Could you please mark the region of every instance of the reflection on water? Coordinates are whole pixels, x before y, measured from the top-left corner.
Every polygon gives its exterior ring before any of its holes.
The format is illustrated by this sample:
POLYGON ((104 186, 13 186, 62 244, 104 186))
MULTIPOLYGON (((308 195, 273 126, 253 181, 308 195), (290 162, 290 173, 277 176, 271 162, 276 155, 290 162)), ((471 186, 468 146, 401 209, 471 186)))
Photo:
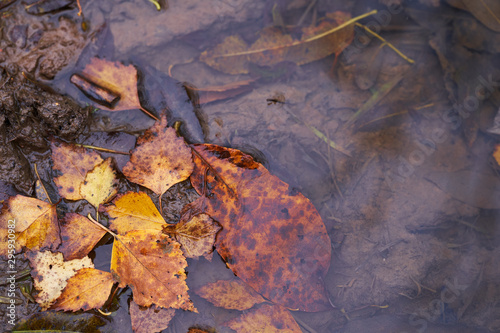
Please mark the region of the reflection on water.
MULTIPOLYGON (((163 78, 170 74, 173 81, 157 80, 144 96, 155 96, 172 83, 175 112, 195 129, 192 103, 180 84, 187 82, 193 87, 209 131, 204 132, 206 142, 232 147, 250 146, 264 154, 271 172, 298 189, 311 200, 320 213, 332 241, 333 253, 329 273, 323 278, 333 309, 317 313, 293 312, 304 332, 446 332, 454 329, 463 332, 500 331, 499 249, 500 157, 493 157, 494 146, 500 143, 494 120, 500 105, 499 28, 500 7, 493 1, 292 1, 267 1, 232 0, 228 1, 169 1, 168 9, 159 11, 148 1, 82 1, 84 15, 93 30, 106 22, 104 31, 84 53, 132 63, 152 75, 159 70, 163 78), (246 49, 230 43, 229 48, 239 53, 254 47, 264 28, 271 26, 298 42, 311 29, 316 35, 328 12, 342 11, 354 17, 374 10, 379 12, 360 21, 384 39, 386 44, 359 26, 354 29, 352 39, 342 38, 345 48, 336 61, 335 52, 326 52, 319 60, 301 63, 293 57, 280 54, 284 62, 254 64, 259 61, 247 55, 240 57, 252 60, 240 71, 230 69, 237 64, 224 58, 215 67, 199 59, 201 53, 212 50, 230 35, 247 44, 246 49)), ((218 308, 192 293, 199 314, 178 311, 168 332, 186 332, 191 326, 210 327, 222 332, 228 329, 221 324, 235 316, 235 311, 218 308)), ((192 289, 233 275, 216 254, 212 263, 202 259, 189 261, 188 283, 192 289)), ((110 128, 110 120, 122 125, 134 119, 133 132, 150 126, 149 119, 135 114, 129 116, 103 115, 109 117, 101 128, 110 128)), ((56 78, 55 84, 82 102, 85 98, 68 84, 67 73, 56 78)), ((120 331, 128 331, 125 306, 119 309, 120 331)), ((321 48, 336 48, 328 43, 340 42, 327 39, 321 48)), ((268 50, 261 52, 260 57, 277 56, 268 50)))

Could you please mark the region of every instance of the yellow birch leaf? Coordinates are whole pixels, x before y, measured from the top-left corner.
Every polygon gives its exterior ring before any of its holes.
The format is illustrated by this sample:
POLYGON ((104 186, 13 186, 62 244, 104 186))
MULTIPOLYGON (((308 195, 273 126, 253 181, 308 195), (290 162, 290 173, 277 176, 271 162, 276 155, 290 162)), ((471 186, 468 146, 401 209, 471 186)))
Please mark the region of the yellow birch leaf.
POLYGON ((191 151, 182 138, 177 136, 174 129, 167 126, 167 120, 164 114, 159 121, 144 133, 137 141, 137 147, 132 151, 130 160, 123 169, 123 174, 131 181, 148 188, 160 196, 173 185, 188 178, 193 170, 193 165, 191 151))
POLYGON ((252 333, 256 332, 277 333, 301 333, 302 331, 293 317, 283 306, 272 304, 262 304, 257 308, 253 308, 244 312, 242 315, 226 323, 225 326, 227 326, 239 333, 252 333))
POLYGON ((98 209, 99 205, 108 201, 117 193, 117 187, 118 181, 116 178, 116 174, 111 165, 112 159, 108 158, 103 162, 97 165, 90 171, 87 174, 84 181, 79 188, 81 196, 91 204, 98 209))
POLYGON ((53 179, 58 189, 59 194, 66 199, 71 200, 79 200, 83 199, 79 190, 81 185, 84 181, 88 171, 92 170, 97 165, 103 161, 99 154, 93 151, 90 151, 84 148, 69 144, 52 142, 51 147, 52 152, 53 168, 55 171, 59 171, 62 175, 53 179))
POLYGON ((0 255, 7 255, 9 247, 8 244, 12 244, 18 253, 24 245, 30 250, 38 250, 45 247, 55 249, 60 244, 59 227, 55 206, 39 199, 18 195, 9 198, 7 202, 3 207, 0 216, 0 238, 5 245, 0 247, 0 255))
POLYGON ((37 303, 41 306, 42 310, 47 310, 56 299, 61 295, 62 291, 67 286, 67 280, 76 274, 77 271, 83 268, 95 268, 89 257, 64 262, 62 253, 53 253, 49 251, 44 252, 28 253, 27 256, 32 267, 31 274, 33 278, 35 287, 39 292, 36 299, 37 303))
POLYGON ((101 207, 100 211, 106 213, 110 218, 110 229, 115 230, 117 233, 122 235, 132 230, 138 230, 151 229, 161 231, 163 226, 166 224, 163 218, 149 196, 143 192, 126 192, 128 193, 118 195, 108 207, 101 207))
POLYGON ((156 230, 132 230, 121 236, 117 236, 113 246, 111 264, 111 272, 122 288, 128 285, 132 289, 134 300, 138 305, 147 307, 153 304, 167 308, 171 307, 192 311, 196 311, 187 293, 188 287, 185 281, 186 277, 184 269, 188 265, 180 249, 180 244, 166 235, 156 230))
POLYGON ((62 291, 62 293, 56 301, 51 307, 52 310, 77 311, 81 309, 85 311, 102 307, 107 300, 114 282, 111 273, 91 268, 84 268, 77 271, 75 275, 68 279, 66 287, 62 291))

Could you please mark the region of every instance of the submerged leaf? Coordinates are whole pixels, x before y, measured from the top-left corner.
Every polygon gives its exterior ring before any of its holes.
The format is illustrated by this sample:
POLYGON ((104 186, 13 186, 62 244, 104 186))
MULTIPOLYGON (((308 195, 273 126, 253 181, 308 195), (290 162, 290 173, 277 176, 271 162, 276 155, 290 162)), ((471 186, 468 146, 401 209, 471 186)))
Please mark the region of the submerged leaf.
POLYGON ((255 332, 278 333, 300 333, 302 331, 293 317, 283 306, 266 304, 262 304, 257 308, 253 308, 244 312, 242 315, 226 323, 225 326, 227 326, 239 333, 251 333, 255 332))
POLYGON ((184 270, 187 264, 179 245, 176 241, 156 230, 132 230, 121 236, 117 236, 113 246, 111 265, 111 272, 119 283, 119 287, 122 288, 128 285, 132 288, 134 300, 137 304, 145 307, 155 304, 166 308, 170 307, 193 311, 196 311, 187 292, 188 288, 185 281, 186 277, 184 270))
POLYGON ((350 14, 341 12, 327 13, 327 19, 323 21, 316 27, 303 27, 301 38, 297 40, 290 35, 283 34, 281 29, 273 27, 262 30, 258 39, 250 46, 238 36, 229 36, 212 50, 203 52, 200 56, 200 60, 220 71, 230 74, 245 74, 249 72, 250 64, 256 64, 260 66, 272 66, 284 61, 288 61, 300 65, 312 62, 333 54, 339 55, 351 42, 354 36, 354 28, 352 24, 333 32, 327 33, 350 19, 350 14))
POLYGON ((321 311, 331 308, 322 281, 329 267, 331 256, 331 242, 320 216, 311 202, 295 189, 269 173, 265 167, 254 161, 252 157, 234 149, 205 144, 194 146, 195 168, 191 180, 194 187, 202 196, 192 204, 191 209, 206 213, 219 222, 223 228, 217 236, 216 247, 218 252, 237 276, 265 297, 276 303, 289 308, 307 311, 321 311))
POLYGON ((264 298, 239 279, 233 280, 220 280, 213 283, 209 283, 203 286, 196 291, 197 294, 215 305, 215 306, 227 309, 233 309, 241 311, 249 309, 256 304, 267 302, 264 298))
POLYGON ((153 306, 145 309, 141 309, 134 301, 131 301, 129 310, 132 324, 132 328, 135 333, 152 333, 159 332, 167 328, 171 320, 175 314, 175 309, 169 308, 170 309, 161 308, 157 308, 153 306))

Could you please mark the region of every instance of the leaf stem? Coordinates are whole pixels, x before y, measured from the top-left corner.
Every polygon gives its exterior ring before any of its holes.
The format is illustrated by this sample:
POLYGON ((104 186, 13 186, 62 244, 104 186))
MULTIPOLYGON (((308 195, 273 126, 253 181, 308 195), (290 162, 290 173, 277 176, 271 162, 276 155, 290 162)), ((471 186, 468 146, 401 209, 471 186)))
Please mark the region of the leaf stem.
POLYGON ((96 221, 91 215, 89 212, 88 216, 87 216, 90 221, 96 225, 112 235, 112 236, 116 238, 117 236, 118 235, 114 233, 110 230, 101 224, 96 221))

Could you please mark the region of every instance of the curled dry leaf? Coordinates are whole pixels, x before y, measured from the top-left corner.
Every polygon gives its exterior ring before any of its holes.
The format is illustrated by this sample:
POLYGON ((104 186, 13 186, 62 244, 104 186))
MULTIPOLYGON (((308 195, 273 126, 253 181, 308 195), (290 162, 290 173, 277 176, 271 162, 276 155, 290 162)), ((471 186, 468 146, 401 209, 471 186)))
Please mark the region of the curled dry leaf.
POLYGON ((81 185, 85 180, 88 171, 92 170, 97 165, 103 161, 99 154, 81 147, 64 143, 60 143, 52 142, 51 147, 52 153, 53 169, 63 174, 61 176, 54 178, 54 182, 58 188, 59 194, 66 199, 71 200, 81 200, 83 198, 79 190, 81 185))
POLYGON ((107 232, 97 226, 85 217, 75 213, 68 213, 61 222, 61 236, 62 242, 58 250, 58 251, 62 253, 65 260, 81 259, 87 255, 107 232))
POLYGON ((131 301, 129 310, 131 318, 132 328, 135 333, 154 333, 159 332, 167 328, 171 320, 175 314, 175 309, 170 308, 168 309, 163 308, 159 308, 152 306, 148 308, 142 309, 133 301, 131 301))
POLYGON ((90 171, 86 175, 84 182, 80 186, 79 190, 82 197, 95 207, 98 209, 100 204, 107 202, 117 193, 117 187, 118 181, 116 178, 116 174, 111 165, 113 159, 109 158, 97 165, 90 171))
POLYGON ((11 244, 15 246, 15 251, 19 252, 23 246, 33 251, 43 248, 55 249, 61 242, 59 234, 59 225, 56 212, 56 207, 44 201, 34 198, 17 195, 10 198, 3 207, 0 216, 0 237, 4 246, 0 246, 0 255, 7 255, 9 248, 6 244, 11 244), (14 232, 15 238, 8 236, 14 232), (15 239, 15 242, 8 241, 15 239))
POLYGON ((63 289, 62 293, 51 307, 52 310, 77 311, 81 309, 84 311, 102 307, 107 300, 114 282, 111 273, 102 271, 92 268, 84 268, 77 271, 75 275, 68 279, 66 287, 63 289))
POLYGON ((215 306, 227 309, 232 309, 241 311, 249 309, 256 304, 267 302, 264 298, 238 278, 234 280, 220 280, 213 283, 208 283, 195 291, 197 294, 215 305, 215 306))
POLYGON ((226 323, 225 326, 227 326, 239 333, 252 333, 256 332, 277 333, 300 333, 302 331, 291 314, 282 306, 274 304, 262 304, 257 308, 253 308, 244 312, 242 315, 226 323))
POLYGON ((316 27, 303 27, 301 38, 298 40, 291 36, 283 33, 281 29, 273 27, 262 30, 258 39, 250 46, 238 36, 229 36, 212 50, 203 52, 200 56, 200 60, 220 71, 230 74, 245 74, 249 72, 250 64, 256 64, 260 66, 272 66, 284 61, 293 62, 300 65, 312 62, 333 54, 339 55, 351 42, 354 36, 354 28, 352 24, 332 33, 327 33, 337 26, 349 20, 351 15, 341 12, 328 13, 326 19, 316 27))
POLYGON ((75 275, 77 271, 83 268, 95 268, 89 257, 68 261, 64 261, 61 253, 53 253, 49 251, 43 251, 45 252, 28 253, 27 256, 32 267, 31 274, 33 278, 35 287, 39 292, 36 299, 37 303, 42 307, 42 310, 47 310, 51 305, 61 294, 62 290, 66 287, 68 279, 75 275))
POLYGON ((132 289, 135 302, 139 305, 148 307, 152 304, 167 308, 171 307, 192 311, 196 311, 189 297, 187 285, 185 281, 186 277, 184 270, 187 264, 179 245, 176 241, 156 230, 132 230, 123 235, 117 237, 113 246, 111 265, 111 271, 121 288, 129 285, 132 289))
POLYGON ((252 157, 237 150, 208 144, 194 146, 195 169, 191 178, 192 185, 202 196, 191 205, 191 209, 208 214, 222 225, 222 230, 217 234, 216 247, 218 252, 237 276, 266 298, 285 307, 305 311, 323 311, 331 308, 322 280, 329 268, 331 257, 331 242, 321 218, 312 203, 295 189, 269 173, 265 167, 254 161, 252 157))
POLYGON ((192 172, 193 166, 191 151, 182 138, 177 137, 174 129, 167 126, 167 120, 164 114, 159 121, 142 135, 137 141, 137 147, 133 150, 130 160, 123 169, 123 174, 131 181, 146 187, 150 189, 160 196, 168 190, 171 186, 188 178, 192 172))
POLYGON ((105 212, 110 218, 110 228, 118 233, 122 235, 132 230, 140 230, 149 229, 161 231, 163 226, 166 224, 163 218, 149 196, 143 192, 128 192, 118 196, 113 200, 112 204, 106 207, 101 207, 101 212, 105 212))
POLYGON ((193 217, 187 222, 182 221, 174 225, 165 225, 163 230, 166 233, 173 235, 177 241, 181 244, 181 248, 184 254, 188 258, 197 258, 201 256, 205 256, 207 260, 211 260, 216 234, 221 228, 220 224, 215 221, 209 216, 206 214, 200 214, 193 217))

